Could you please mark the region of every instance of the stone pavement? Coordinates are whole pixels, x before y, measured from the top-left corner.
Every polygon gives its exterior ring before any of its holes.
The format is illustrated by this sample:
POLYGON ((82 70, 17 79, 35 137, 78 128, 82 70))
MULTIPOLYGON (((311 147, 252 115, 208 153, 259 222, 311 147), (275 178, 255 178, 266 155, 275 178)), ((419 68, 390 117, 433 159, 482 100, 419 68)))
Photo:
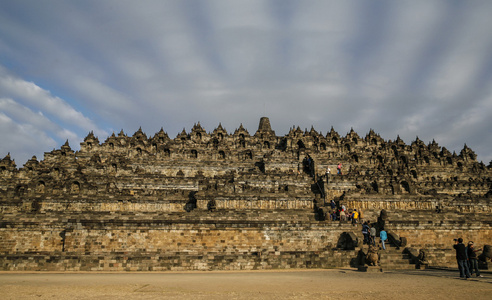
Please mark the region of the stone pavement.
POLYGON ((465 280, 459 280, 456 269, 452 271, 441 269, 415 270, 403 270, 374 273, 359 272, 353 269, 297 270, 286 271, 197 272, 107 273, 22 273, 0 272, 0 299, 171 299, 306 299, 310 298, 319 299, 416 299, 420 298, 445 299, 489 299, 492 294, 492 274, 484 271, 484 278, 465 280))
MULTIPOLYGON (((430 268, 423 270, 401 270, 387 271, 387 273, 401 273, 409 275, 424 276, 438 277, 447 278, 452 278, 462 280, 459 276, 459 272, 457 268, 456 269, 450 268, 439 268, 433 267, 435 268, 430 268)), ((474 275, 467 280, 474 281, 486 282, 492 284, 492 271, 488 270, 480 270, 481 274, 484 277, 479 278, 474 275)))

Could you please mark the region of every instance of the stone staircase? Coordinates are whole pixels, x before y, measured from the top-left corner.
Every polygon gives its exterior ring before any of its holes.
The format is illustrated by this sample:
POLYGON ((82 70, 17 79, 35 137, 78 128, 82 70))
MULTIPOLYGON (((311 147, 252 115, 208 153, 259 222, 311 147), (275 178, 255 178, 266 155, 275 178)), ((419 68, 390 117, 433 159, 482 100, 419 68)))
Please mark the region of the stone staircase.
MULTIPOLYGON (((377 267, 368 267, 371 268, 379 270, 377 271, 400 270, 407 270, 416 269, 416 266, 409 255, 410 254, 404 253, 404 247, 397 247, 387 242, 385 245, 386 249, 383 251, 382 246, 378 237, 376 245, 379 249, 379 255, 380 259, 377 267)), ((356 248, 356 251, 362 250, 364 253, 368 253, 368 245, 362 245, 356 248)), ((363 236, 359 230, 356 234, 360 241, 363 241, 363 236)), ((360 224, 355 228, 360 229, 360 224)))
POLYGON ((397 248, 392 245, 385 245, 387 250, 382 250, 382 247, 379 252, 380 256, 380 265, 383 270, 402 270, 415 269, 416 267, 415 263, 413 263, 409 255, 410 254, 403 253, 403 248, 397 248))

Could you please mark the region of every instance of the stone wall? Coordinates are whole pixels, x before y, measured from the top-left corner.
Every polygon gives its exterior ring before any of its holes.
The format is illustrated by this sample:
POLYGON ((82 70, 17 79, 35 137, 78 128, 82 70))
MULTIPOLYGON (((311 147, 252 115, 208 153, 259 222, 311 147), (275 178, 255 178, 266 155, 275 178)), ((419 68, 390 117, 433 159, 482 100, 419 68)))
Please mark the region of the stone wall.
POLYGON ((65 218, 54 215, 38 215, 28 219, 3 221, 0 230, 2 254, 0 258, 2 269, 7 270, 103 270, 107 271, 124 270, 219 270, 324 267, 348 266, 355 256, 353 251, 341 251, 335 249, 339 236, 343 230, 352 230, 353 226, 349 224, 321 223, 312 219, 312 215, 304 210, 279 210, 267 213, 256 210, 246 210, 242 212, 230 212, 223 209, 212 213, 199 212, 172 214, 155 214, 137 215, 129 214, 97 215, 87 214, 65 218))
MULTIPOLYGON (((320 268, 355 267, 357 250, 343 250, 336 247, 343 232, 352 232, 362 240, 360 225, 354 226, 348 222, 316 221, 307 210, 279 210, 267 212, 260 210, 231 211, 221 210, 210 212, 196 210, 190 213, 159 213, 133 214, 129 213, 72 215, 63 217, 57 214, 37 214, 18 219, 12 216, 3 220, 0 227, 0 265, 3 270, 66 270, 77 271, 88 270, 109 271, 136 270, 140 271, 155 270, 236 270, 286 268, 320 268)), ((426 250, 431 265, 455 267, 455 257, 452 249, 453 239, 458 237, 474 241, 476 245, 488 244, 492 235, 492 221, 487 219, 479 220, 448 219, 440 216, 434 220, 419 217, 430 213, 410 214, 406 221, 388 221, 386 225, 387 230, 407 239, 409 247, 426 250)), ((377 213, 368 211, 365 219, 377 213)))

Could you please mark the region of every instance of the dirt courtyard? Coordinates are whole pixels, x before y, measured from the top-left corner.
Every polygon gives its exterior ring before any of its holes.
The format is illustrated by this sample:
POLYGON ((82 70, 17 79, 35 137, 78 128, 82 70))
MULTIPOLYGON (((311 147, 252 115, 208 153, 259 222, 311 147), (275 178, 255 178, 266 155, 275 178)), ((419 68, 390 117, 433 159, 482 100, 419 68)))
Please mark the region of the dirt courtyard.
POLYGON ((460 280, 456 272, 433 270, 400 271, 377 273, 358 272, 352 269, 331 269, 329 270, 310 270, 231 272, 180 272, 146 273, 16 273, 4 272, 0 273, 0 299, 191 299, 195 300, 202 299, 430 299, 492 299, 492 277, 491 273, 483 274, 485 278, 473 278, 469 280, 460 280))

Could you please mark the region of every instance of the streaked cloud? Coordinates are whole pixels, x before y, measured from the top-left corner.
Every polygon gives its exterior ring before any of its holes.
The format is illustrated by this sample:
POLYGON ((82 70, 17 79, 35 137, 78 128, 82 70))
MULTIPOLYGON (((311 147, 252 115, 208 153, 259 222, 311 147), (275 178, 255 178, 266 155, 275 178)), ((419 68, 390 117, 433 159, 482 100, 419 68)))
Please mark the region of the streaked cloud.
MULTIPOLYGON (((34 155, 42 159, 43 153, 59 146, 60 141, 65 140, 80 141, 81 137, 76 132, 82 133, 92 131, 107 136, 107 131, 100 130, 96 124, 72 107, 65 101, 45 90, 35 84, 10 75, 5 69, 0 68, 0 123, 3 130, 0 131, 1 136, 4 137, 2 145, 2 151, 11 152, 14 157, 18 156, 22 157, 22 164, 29 158, 34 155)), ((76 144, 74 148, 78 148, 76 144)))
MULTIPOLYGON (((220 123, 231 132, 241 124, 255 132, 260 116, 268 115, 277 134, 285 134, 292 125, 327 132, 332 126, 343 135, 353 128, 362 136, 372 128, 386 139, 394 139, 399 134, 408 144, 417 136, 425 141, 435 140, 452 151, 460 151, 466 142, 486 164, 492 159, 492 139, 488 138, 491 125, 492 103, 492 1, 144 1, 91 1, 75 2, 19 1, 0 2, 0 89, 2 124, 16 127, 19 137, 29 137, 18 133, 28 125, 36 127, 60 146, 67 137, 74 148, 91 129, 103 139, 113 131, 135 132, 140 126, 150 135, 163 128, 172 136, 199 121, 210 132, 220 123), (40 116, 22 119, 19 115, 40 116)), ((32 154, 46 146, 29 141, 32 154)), ((18 158, 17 151, 2 145, 0 157, 9 151, 18 158)), ((13 134, 6 131, 1 136, 13 134)))

